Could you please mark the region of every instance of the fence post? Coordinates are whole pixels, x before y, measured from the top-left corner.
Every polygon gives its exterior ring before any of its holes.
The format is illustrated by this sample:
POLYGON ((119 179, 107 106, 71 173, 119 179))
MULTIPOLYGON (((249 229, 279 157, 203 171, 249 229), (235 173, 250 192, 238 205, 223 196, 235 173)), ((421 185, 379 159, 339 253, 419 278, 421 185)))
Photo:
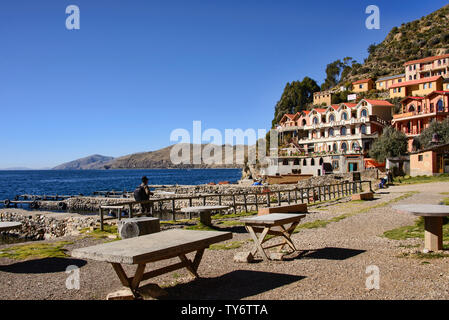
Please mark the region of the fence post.
POLYGON ((173 221, 176 221, 176 212, 175 203, 175 199, 172 199, 172 213, 173 221))
POLYGON ((298 202, 298 196, 297 191, 298 191, 296 186, 294 191, 295 193, 295 204, 299 203, 298 202))
POLYGON ((258 195, 256 192, 255 197, 255 201, 256 211, 258 211, 258 195))
POLYGON ((319 202, 323 201, 322 200, 321 198, 322 198, 321 186, 318 186, 318 194, 319 202))
POLYGON ((270 197, 271 193, 270 192, 266 192, 267 200, 267 205, 269 209, 271 206, 270 201, 270 197))
POLYGON ((237 213, 236 204, 236 198, 234 193, 232 197, 233 197, 233 203, 234 213, 236 214, 237 213))
POLYGON ((281 206, 281 191, 278 191, 278 206, 281 206))
POLYGON ((288 205, 292 204, 291 203, 291 195, 289 190, 288 192, 288 199, 287 197, 288 205))
POLYGON ((244 193, 243 196, 244 200, 245 212, 247 213, 248 212, 248 208, 247 203, 246 193, 244 193))
POLYGON ((101 207, 101 205, 99 210, 100 218, 100 230, 103 231, 104 231, 104 224, 103 211, 101 207))

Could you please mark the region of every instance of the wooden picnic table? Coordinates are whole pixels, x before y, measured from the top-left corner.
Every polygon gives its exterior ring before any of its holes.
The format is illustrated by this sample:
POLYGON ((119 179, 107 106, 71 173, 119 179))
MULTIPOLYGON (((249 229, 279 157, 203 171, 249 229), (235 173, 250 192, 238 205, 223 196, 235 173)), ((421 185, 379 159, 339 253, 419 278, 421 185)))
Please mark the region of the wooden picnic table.
POLYGON ((437 251, 443 249, 443 233, 442 229, 443 221, 443 217, 449 216, 449 206, 441 205, 417 204, 410 204, 406 205, 402 205, 394 206, 393 208, 399 211, 403 212, 410 213, 417 216, 424 217, 425 241, 425 249, 428 251, 437 251))
POLYGON ((7 231, 20 228, 23 225, 19 222, 0 222, 0 232, 5 231, 7 231))
POLYGON ((111 263, 122 284, 130 288, 135 296, 137 296, 137 289, 139 288, 140 282, 157 276, 183 268, 186 268, 195 278, 199 277, 197 271, 204 252, 211 244, 227 240, 232 239, 232 233, 228 232, 183 230, 179 229, 174 229, 139 237, 107 243, 102 244, 89 247, 76 249, 71 252, 72 257, 89 259, 111 263), (181 262, 147 272, 145 274, 145 268, 148 263, 169 259, 179 257, 181 262), (137 265, 136 271, 134 277, 128 277, 123 269, 122 264, 137 265), (193 260, 188 259, 185 255, 192 252, 196 252, 193 260))
POLYGON ((273 213, 273 214, 241 219, 241 222, 245 223, 245 228, 250 234, 254 242, 254 247, 251 253, 254 255, 258 252, 261 254, 264 260, 270 260, 265 250, 279 246, 279 253, 283 250, 284 246, 288 245, 293 251, 297 250, 291 238, 292 233, 300 222, 306 215, 304 214, 293 214, 273 213), (271 238, 266 239, 268 235, 272 235, 276 237, 283 237, 285 242, 278 244, 265 247, 261 246, 271 238))
POLYGON ((198 206, 196 207, 190 207, 182 208, 181 211, 185 213, 199 213, 200 217, 200 221, 204 224, 210 226, 211 224, 211 213, 214 211, 218 211, 225 210, 231 208, 228 206, 198 206))

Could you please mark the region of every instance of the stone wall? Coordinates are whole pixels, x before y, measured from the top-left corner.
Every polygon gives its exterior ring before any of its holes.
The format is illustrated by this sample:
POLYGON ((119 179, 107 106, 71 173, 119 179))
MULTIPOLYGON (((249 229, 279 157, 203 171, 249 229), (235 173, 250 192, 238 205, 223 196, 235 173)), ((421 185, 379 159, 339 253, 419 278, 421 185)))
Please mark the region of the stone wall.
POLYGON ((63 236, 79 234, 79 229, 90 227, 95 225, 97 218, 96 216, 85 216, 73 214, 40 212, 41 213, 29 212, 19 209, 2 209, 0 212, 0 217, 1 221, 11 221, 23 223, 21 229, 15 230, 8 232, 11 234, 17 235, 21 238, 32 240, 37 240, 50 239, 63 236))

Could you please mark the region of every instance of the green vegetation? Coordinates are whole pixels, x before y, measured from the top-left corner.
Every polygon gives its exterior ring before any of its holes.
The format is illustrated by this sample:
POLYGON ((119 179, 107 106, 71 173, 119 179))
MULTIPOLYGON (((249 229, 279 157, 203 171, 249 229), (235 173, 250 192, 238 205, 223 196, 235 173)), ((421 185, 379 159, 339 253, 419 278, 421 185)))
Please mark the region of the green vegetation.
POLYGON ((403 178, 397 177, 394 179, 394 183, 397 184, 419 184, 426 183, 441 182, 445 182, 449 181, 449 174, 441 174, 443 175, 435 176, 418 176, 414 177, 406 176, 403 178))
POLYGON ((217 228, 211 227, 206 225, 201 222, 198 222, 198 224, 192 226, 188 226, 184 227, 185 229, 190 230, 208 231, 217 231, 217 228))
POLYGON ((424 149, 430 147, 432 143, 432 141, 434 134, 438 135, 441 144, 449 143, 449 118, 447 118, 443 121, 432 121, 429 126, 429 127, 422 131, 422 132, 418 137, 418 141, 416 146, 420 149, 424 149))
POLYGON ((211 218, 214 219, 231 218, 237 218, 242 217, 258 215, 256 214, 259 212, 255 211, 251 211, 249 212, 245 212, 229 214, 217 214, 212 216, 211 218))
POLYGON ((67 257, 66 250, 63 248, 67 245, 72 244, 74 242, 62 241, 61 242, 45 243, 40 243, 24 245, 16 246, 5 248, 0 251, 0 257, 5 257, 17 260, 23 260, 31 258, 39 259, 46 258, 62 258, 67 257))
POLYGON ((92 230, 89 228, 85 228, 80 230, 81 233, 88 237, 91 237, 97 239, 110 239, 114 237, 115 236, 117 240, 120 239, 118 235, 118 230, 116 225, 109 225, 105 224, 104 227, 104 231, 101 231, 100 228, 96 228, 92 230))
POLYGON ((358 214, 365 213, 371 210, 387 206, 394 203, 401 201, 408 198, 419 192, 407 192, 405 194, 388 201, 378 204, 343 214, 327 220, 318 220, 302 224, 301 224, 295 229, 294 233, 298 233, 303 229, 309 229, 324 228, 329 224, 333 222, 338 222, 347 218, 358 214))
POLYGON ((306 105, 313 102, 313 93, 320 91, 320 88, 316 82, 316 81, 306 76, 302 81, 294 81, 291 83, 287 83, 284 89, 284 91, 280 99, 277 103, 275 107, 275 111, 274 118, 272 122, 273 127, 279 123, 284 114, 290 113, 294 113, 306 110, 306 105))
POLYGON ((372 148, 369 153, 369 156, 373 158, 377 161, 382 163, 386 161, 386 158, 395 157, 407 154, 408 150, 407 138, 405 134, 396 130, 392 127, 387 127, 383 132, 383 133, 373 144, 372 148))

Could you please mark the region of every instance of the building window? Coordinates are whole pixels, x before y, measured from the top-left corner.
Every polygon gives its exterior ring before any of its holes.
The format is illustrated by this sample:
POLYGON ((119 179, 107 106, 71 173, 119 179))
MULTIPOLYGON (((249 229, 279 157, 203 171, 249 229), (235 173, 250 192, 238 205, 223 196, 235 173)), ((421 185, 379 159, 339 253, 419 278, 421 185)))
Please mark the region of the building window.
POLYGON ((297 166, 301 165, 300 164, 300 163, 299 159, 295 159, 294 161, 294 165, 297 166))
POLYGON ((342 127, 340 131, 341 136, 346 136, 347 132, 347 131, 346 127, 342 127))
POLYGON ((424 89, 427 89, 427 83, 424 83, 424 89))
POLYGON ((367 117, 368 115, 368 111, 365 109, 364 108, 361 112, 361 116, 363 117, 367 117))
POLYGON ((307 161, 305 158, 303 161, 303 166, 307 166, 307 161))
POLYGON ((328 132, 329 137, 333 137, 334 135, 334 129, 332 128, 330 128, 328 132))
POLYGON ((336 152, 338 151, 337 146, 337 145, 335 142, 333 145, 333 151, 336 152))
POLYGON ((334 114, 331 114, 329 117, 329 122, 334 122, 335 121, 335 117, 334 114))
POLYGON ((418 155, 418 161, 421 162, 423 161, 423 155, 418 155))
POLYGON ((361 125, 360 130, 362 134, 366 134, 367 130, 367 129, 366 125, 361 125))
POLYGON ((318 117, 315 117, 313 120, 313 124, 318 124, 318 117))
POLYGON ((341 150, 344 152, 346 152, 348 148, 346 142, 343 142, 341 145, 341 150))
POLYGON ((359 150, 359 146, 358 142, 354 142, 352 145, 352 150, 354 151, 358 151, 359 150))
POLYGON ((334 170, 338 170, 339 168, 339 161, 337 160, 333 160, 332 165, 334 170))
POLYGON ((395 87, 393 90, 394 93, 397 93, 397 89, 395 87))
POLYGON ((443 101, 444 100, 440 99, 437 104, 438 112, 443 112, 444 110, 444 106, 443 101))
POLYGON ((348 115, 345 111, 343 114, 342 112, 342 119, 346 121, 347 119, 348 121, 348 115))
POLYGON ((430 112, 433 113, 434 111, 434 105, 432 102, 430 105, 430 112))
POLYGON ((313 157, 311 160, 311 166, 314 166, 315 165, 315 161, 313 157))
POLYGON ((415 110, 414 106, 412 104, 409 108, 409 112, 414 112, 415 110))
POLYGON ((288 166, 286 165, 290 165, 289 164, 288 160, 283 160, 283 165, 288 166))
POLYGON ((431 82, 430 84, 429 82, 429 88, 432 88, 433 87, 431 82))
POLYGON ((363 89, 363 85, 361 83, 359 86, 359 89, 363 89))

